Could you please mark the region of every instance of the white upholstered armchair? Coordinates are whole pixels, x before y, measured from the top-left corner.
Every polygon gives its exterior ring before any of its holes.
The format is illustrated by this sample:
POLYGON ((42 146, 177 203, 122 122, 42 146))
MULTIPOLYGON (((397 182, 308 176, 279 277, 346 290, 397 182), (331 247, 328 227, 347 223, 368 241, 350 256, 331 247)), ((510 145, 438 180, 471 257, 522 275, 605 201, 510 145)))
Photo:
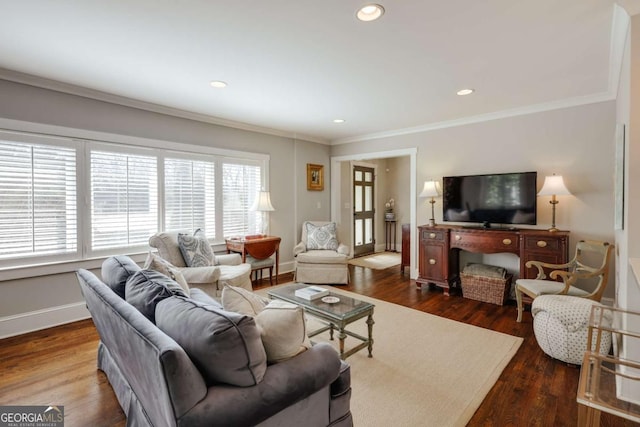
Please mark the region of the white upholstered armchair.
POLYGON ((338 241, 336 225, 334 222, 316 221, 306 221, 302 224, 301 241, 294 247, 295 267, 295 281, 303 283, 326 284, 349 284, 349 272, 347 263, 350 251, 348 247, 338 241))
POLYGON ((179 269, 190 287, 200 288, 212 297, 220 297, 225 284, 252 290, 251 277, 251 264, 243 263, 240 254, 231 254, 215 255, 214 265, 208 266, 188 267, 178 244, 178 232, 164 232, 153 235, 149 240, 149 245, 157 249, 159 256, 179 269))

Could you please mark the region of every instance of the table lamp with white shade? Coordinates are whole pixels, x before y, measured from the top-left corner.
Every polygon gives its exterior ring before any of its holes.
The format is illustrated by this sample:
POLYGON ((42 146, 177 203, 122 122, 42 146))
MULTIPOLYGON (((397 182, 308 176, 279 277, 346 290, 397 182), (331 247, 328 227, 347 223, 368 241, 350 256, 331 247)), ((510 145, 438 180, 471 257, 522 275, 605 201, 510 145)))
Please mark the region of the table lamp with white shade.
POLYGON ((538 196, 551 196, 550 204, 552 205, 552 225, 549 231, 554 232, 559 231, 556 227, 556 206, 559 202, 556 198, 557 195, 571 195, 570 191, 565 186, 562 175, 555 175, 545 177, 542 189, 538 192, 538 196))
POLYGON ((429 202, 431 205, 431 217, 429 221, 429 226, 434 226, 436 225, 434 217, 434 211, 435 197, 438 197, 440 195, 439 188, 439 183, 435 181, 431 180, 432 181, 425 181, 423 189, 419 196, 420 198, 426 197, 430 198, 429 202))
POLYGON ((260 191, 253 204, 249 210, 254 211, 261 212, 262 214, 261 223, 262 221, 262 235, 267 235, 267 224, 268 222, 266 213, 275 210, 271 203, 270 198, 270 193, 267 191, 260 191))

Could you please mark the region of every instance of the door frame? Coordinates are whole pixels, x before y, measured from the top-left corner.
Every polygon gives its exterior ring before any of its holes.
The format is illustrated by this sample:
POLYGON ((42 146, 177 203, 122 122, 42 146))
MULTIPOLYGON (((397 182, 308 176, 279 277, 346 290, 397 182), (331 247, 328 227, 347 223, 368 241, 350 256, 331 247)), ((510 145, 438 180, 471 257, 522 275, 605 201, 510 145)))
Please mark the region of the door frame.
MULTIPOLYGON (((417 147, 412 148, 366 153, 357 153, 331 157, 331 218, 340 228, 348 224, 341 224, 341 217, 340 213, 343 201, 341 199, 340 191, 342 179, 341 172, 340 163, 348 161, 360 161, 409 156, 410 158, 410 194, 413 195, 410 199, 410 229, 411 239, 410 264, 410 277, 415 280, 418 276, 417 263, 417 198, 418 200, 416 177, 417 179, 417 147)), ((351 227, 349 225, 349 233, 352 233, 351 227)), ((352 218, 349 218, 350 225, 352 218)))

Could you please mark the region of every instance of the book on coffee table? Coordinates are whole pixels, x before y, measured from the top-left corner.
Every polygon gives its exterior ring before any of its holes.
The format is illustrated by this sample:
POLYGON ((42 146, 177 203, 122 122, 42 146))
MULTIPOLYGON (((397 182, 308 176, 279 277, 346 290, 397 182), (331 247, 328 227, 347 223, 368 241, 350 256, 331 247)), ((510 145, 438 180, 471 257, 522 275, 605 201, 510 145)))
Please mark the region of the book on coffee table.
POLYGON ((329 295, 329 291, 323 288, 316 286, 310 286, 303 288, 295 290, 295 296, 301 298, 308 300, 314 300, 321 297, 329 295))

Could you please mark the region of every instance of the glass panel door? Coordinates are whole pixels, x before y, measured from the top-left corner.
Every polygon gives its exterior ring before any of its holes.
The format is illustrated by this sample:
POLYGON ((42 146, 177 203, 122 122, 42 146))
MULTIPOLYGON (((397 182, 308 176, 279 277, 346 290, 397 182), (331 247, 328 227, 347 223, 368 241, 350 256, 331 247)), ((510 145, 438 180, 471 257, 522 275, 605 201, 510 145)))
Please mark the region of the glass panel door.
POLYGON ((354 166, 353 172, 354 216, 354 256, 361 256, 373 253, 375 249, 374 220, 375 209, 374 208, 374 169, 361 166, 354 166))

